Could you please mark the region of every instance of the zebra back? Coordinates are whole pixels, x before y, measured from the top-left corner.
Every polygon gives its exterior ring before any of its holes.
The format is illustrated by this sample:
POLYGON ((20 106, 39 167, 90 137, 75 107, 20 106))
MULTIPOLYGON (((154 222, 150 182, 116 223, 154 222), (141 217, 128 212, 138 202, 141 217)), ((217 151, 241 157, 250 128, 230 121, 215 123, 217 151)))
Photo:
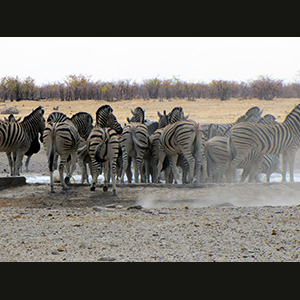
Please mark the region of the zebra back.
POLYGON ((64 113, 60 112, 53 112, 48 116, 47 121, 47 123, 52 122, 63 122, 67 120, 68 119, 69 119, 64 113))

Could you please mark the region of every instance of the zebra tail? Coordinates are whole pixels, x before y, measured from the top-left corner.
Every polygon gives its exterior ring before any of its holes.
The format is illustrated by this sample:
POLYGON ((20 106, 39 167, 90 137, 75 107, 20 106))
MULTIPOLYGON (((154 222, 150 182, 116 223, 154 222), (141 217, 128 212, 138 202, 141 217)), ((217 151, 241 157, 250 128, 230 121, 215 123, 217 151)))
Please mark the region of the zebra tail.
POLYGON ((132 139, 134 143, 135 144, 140 148, 146 150, 150 149, 150 144, 151 146, 149 136, 147 136, 147 145, 144 144, 139 141, 136 136, 135 131, 136 130, 132 130, 131 133, 132 133, 131 136, 132 134, 132 139))
POLYGON ((103 158, 101 158, 100 153, 102 147, 104 146, 106 147, 105 152, 103 157, 105 157, 107 153, 108 140, 105 141, 107 142, 99 143, 97 146, 95 150, 94 156, 96 161, 100 163, 103 163, 107 160, 103 158))
POLYGON ((56 151, 56 147, 55 136, 53 133, 52 136, 50 140, 51 141, 50 148, 50 154, 48 159, 49 171, 52 172, 54 171, 54 160, 56 151))

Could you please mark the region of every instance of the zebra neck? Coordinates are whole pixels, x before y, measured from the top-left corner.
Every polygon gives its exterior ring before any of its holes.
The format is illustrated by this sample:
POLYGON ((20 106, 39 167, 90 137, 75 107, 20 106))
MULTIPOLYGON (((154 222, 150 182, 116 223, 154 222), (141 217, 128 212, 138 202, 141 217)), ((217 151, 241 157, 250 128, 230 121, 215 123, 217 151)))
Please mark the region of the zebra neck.
POLYGON ((38 129, 39 120, 33 116, 32 118, 25 120, 19 124, 22 126, 28 137, 31 143, 34 140, 38 134, 39 128, 38 129))
POLYGON ((282 124, 285 124, 299 139, 300 137, 300 116, 298 112, 297 114, 292 112, 292 113, 289 114, 282 124))

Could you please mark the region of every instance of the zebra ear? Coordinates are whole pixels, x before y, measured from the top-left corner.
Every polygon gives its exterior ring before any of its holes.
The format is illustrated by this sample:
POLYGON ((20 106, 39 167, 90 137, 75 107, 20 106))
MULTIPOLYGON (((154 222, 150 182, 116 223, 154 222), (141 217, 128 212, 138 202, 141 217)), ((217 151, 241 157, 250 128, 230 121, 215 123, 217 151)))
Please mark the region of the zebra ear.
POLYGON ((129 117, 127 117, 128 124, 129 123, 131 123, 129 117))
POLYGON ((163 115, 158 111, 157 112, 158 116, 160 119, 163 115))
POLYGON ((131 112, 134 116, 136 114, 134 112, 131 108, 131 112))
POLYGON ((21 119, 21 117, 20 117, 14 121, 16 122, 17 124, 21 119))

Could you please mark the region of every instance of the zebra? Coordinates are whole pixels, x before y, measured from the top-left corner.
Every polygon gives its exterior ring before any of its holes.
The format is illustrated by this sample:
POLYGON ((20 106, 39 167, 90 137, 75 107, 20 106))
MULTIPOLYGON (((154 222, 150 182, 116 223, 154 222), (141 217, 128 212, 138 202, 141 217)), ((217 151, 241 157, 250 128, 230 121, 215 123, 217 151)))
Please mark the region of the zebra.
POLYGON ((202 126, 205 132, 204 135, 205 136, 207 140, 215 136, 226 136, 228 135, 231 128, 235 125, 242 122, 248 122, 257 123, 261 118, 261 116, 263 112, 259 107, 255 106, 255 107, 250 108, 245 114, 239 117, 236 121, 232 123, 218 124, 213 123, 209 124, 203 125, 202 126))
POLYGON ((104 172, 104 183, 103 190, 105 193, 108 189, 108 185, 109 171, 111 174, 113 191, 113 195, 117 195, 116 186, 116 173, 117 161, 119 149, 119 145, 117 133, 113 129, 109 128, 105 128, 95 127, 92 131, 88 138, 87 145, 88 145, 87 149, 92 161, 92 178, 93 178, 90 190, 94 191, 96 187, 96 183, 98 175, 102 172, 102 165, 104 172))
POLYGON ((67 120, 68 119, 69 119, 64 113, 60 112, 53 112, 48 116, 47 121, 47 123, 54 122, 63 122, 67 120))
POLYGON ((85 140, 87 140, 88 137, 93 128, 93 119, 91 115, 89 113, 85 112, 79 112, 77 113, 71 117, 71 120, 77 129, 81 137, 85 140))
POLYGON ((6 122, 0 123, 0 152, 6 152, 12 176, 19 175, 19 172, 24 154, 27 152, 32 142, 38 134, 38 132, 42 134, 45 128, 44 110, 42 106, 39 106, 28 115, 24 117, 23 121, 19 122, 6 122), (13 158, 12 160, 11 153, 13 153, 13 158))
POLYGON ((134 116, 130 119, 128 116, 127 119, 128 123, 140 123, 144 124, 145 122, 145 110, 144 110, 140 107, 136 107, 134 111, 131 108, 131 112, 133 115, 134 116))
MULTIPOLYGON (((26 172, 29 172, 29 163, 31 158, 33 154, 38 153, 40 149, 40 145, 38 135, 38 133, 31 143, 29 148, 25 154, 23 155, 27 156, 25 163, 26 172)), ((13 114, 10 114, 8 118, 4 117, 4 119, 5 121, 0 120, 0 122, 13 122, 18 123, 21 119, 21 117, 17 119, 15 117, 13 114)), ((41 143, 42 141, 42 134, 40 137, 41 143)), ((21 165, 21 173, 22 171, 22 163, 21 165)))
MULTIPOLYGON (((81 112, 77 113, 70 118, 65 115, 64 113, 60 112, 52 112, 48 117, 47 122, 62 122, 71 121, 77 129, 79 134, 81 138, 81 142, 78 150, 77 157, 78 163, 81 169, 81 183, 83 183, 86 179, 88 183, 88 177, 86 164, 90 164, 88 165, 91 166, 90 159, 87 153, 85 144, 88 137, 93 127, 93 118, 89 113, 85 112, 81 112)), ((58 155, 55 153, 55 166, 57 163, 58 155)))
MULTIPOLYGON (((210 179, 215 182, 220 182, 224 174, 225 174, 228 181, 230 180, 230 174, 229 165, 231 156, 228 150, 228 136, 214 136, 214 137, 205 142, 205 155, 207 159, 207 169, 208 175, 210 179)), ((262 168, 261 172, 267 174, 268 178, 275 170, 279 170, 278 165, 278 157, 275 155, 265 155, 261 162, 261 155, 255 151, 251 151, 238 165, 237 168, 243 169, 243 172, 241 176, 240 182, 244 182, 249 174, 249 181, 252 182, 257 175, 253 169, 253 165, 260 164, 262 168)), ((266 115, 258 121, 258 124, 266 124, 271 125, 276 124, 275 117, 269 114, 270 115, 266 115)))
POLYGON ((114 112, 113 111, 112 107, 109 105, 104 105, 100 107, 99 107, 97 111, 96 112, 96 125, 101 128, 107 127, 107 119, 110 113, 114 112))
POLYGON ((48 165, 50 173, 50 192, 54 194, 53 172, 56 168, 58 155, 60 157, 59 170, 60 180, 63 190, 66 190, 71 177, 76 167, 76 163, 77 151, 80 144, 80 136, 77 129, 74 125, 69 119, 64 122, 52 122, 48 123, 44 131, 43 138, 43 142, 48 160, 48 165), (63 179, 63 175, 65 164, 67 171, 67 176, 63 179), (71 158, 71 166, 67 161, 70 154, 71 158))
MULTIPOLYGON (((195 163, 196 165, 197 183, 199 183, 200 173, 201 157, 200 153, 201 149, 201 132, 199 126, 196 122, 189 120, 183 120, 167 125, 162 131, 160 138, 160 143, 159 160, 157 170, 157 176, 161 172, 164 160, 167 154, 169 156, 172 167, 172 171, 176 184, 178 179, 176 167, 178 156, 181 152, 187 161, 189 168, 188 182, 192 182, 194 175, 195 163)), ((155 180, 157 183, 157 178, 155 180)))
POLYGON ((296 151, 298 150, 300 143, 300 104, 298 104, 286 117, 282 124, 277 124, 273 126, 264 125, 264 124, 241 123, 236 125, 231 131, 228 142, 230 151, 232 156, 230 166, 234 171, 238 164, 252 149, 259 153, 277 155, 282 153, 282 182, 286 182, 286 174, 288 165, 289 165, 290 177, 290 181, 294 182, 294 163, 296 151))
MULTIPOLYGON (((153 170, 153 181, 158 182, 158 178, 159 174, 157 172, 157 167, 159 159, 160 143, 160 137, 164 127, 165 127, 169 124, 172 124, 182 119, 185 119, 184 113, 182 107, 174 107, 170 113, 166 114, 166 113, 165 109, 162 115, 159 111, 157 112, 159 119, 158 121, 159 127, 150 137, 151 149, 151 155, 153 170)), ((170 169, 168 156, 166 156, 163 163, 164 168, 162 169, 166 169, 166 182, 170 182, 169 178, 170 174, 169 169, 170 169)))
POLYGON ((149 155, 146 153, 150 151, 150 141, 147 127, 143 124, 137 123, 133 123, 125 126, 121 135, 120 141, 122 153, 123 166, 122 167, 121 182, 124 182, 124 175, 129 165, 129 156, 132 157, 134 168, 134 173, 135 183, 138 183, 139 172, 142 177, 142 162, 145 157, 146 179, 149 183, 149 155))

